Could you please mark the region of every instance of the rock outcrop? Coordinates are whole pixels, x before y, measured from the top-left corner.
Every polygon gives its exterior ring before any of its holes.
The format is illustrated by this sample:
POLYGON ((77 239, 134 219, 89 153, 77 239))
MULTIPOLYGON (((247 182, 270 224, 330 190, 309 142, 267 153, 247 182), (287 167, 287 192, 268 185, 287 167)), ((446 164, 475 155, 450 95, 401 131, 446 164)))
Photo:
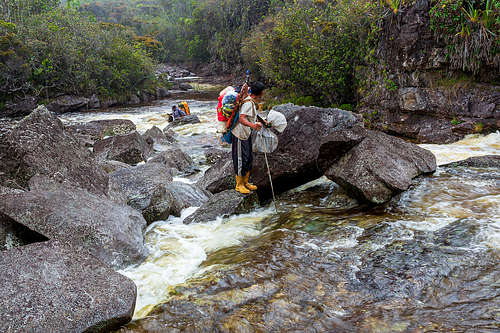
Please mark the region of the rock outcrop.
POLYGON ((108 119, 106 120, 97 120, 84 123, 78 123, 67 126, 67 129, 72 132, 75 136, 83 138, 87 140, 93 144, 94 141, 100 140, 108 136, 121 135, 136 131, 136 126, 132 121, 124 119, 108 119))
POLYGON ((192 173, 194 167, 194 163, 190 156, 183 152, 179 147, 175 146, 169 146, 166 150, 159 152, 153 157, 148 160, 148 164, 152 163, 156 163, 161 164, 169 168, 177 169, 179 173, 187 174, 192 173))
POLYGON ((87 148, 81 146, 78 142, 64 127, 61 121, 44 107, 39 107, 15 126, 12 130, 0 138, 0 185, 28 190, 40 187, 46 189, 51 184, 63 184, 68 187, 74 186, 85 189, 92 193, 100 195, 106 195, 108 191, 108 179, 106 174, 100 169, 87 148))
POLYGON ((448 50, 446 44, 438 41, 430 27, 429 11, 433 5, 430 0, 419 0, 408 6, 401 8, 396 15, 391 14, 384 19, 380 34, 381 38, 375 53, 378 60, 376 65, 367 70, 366 77, 367 86, 362 89, 364 93, 360 111, 364 116, 367 124, 371 128, 413 139, 420 142, 439 143, 453 142, 467 134, 494 131, 500 126, 500 87, 491 83, 499 74, 498 69, 484 68, 475 76, 452 70, 447 55, 448 50))
POLYGON ((233 190, 228 190, 216 194, 210 198, 207 202, 194 213, 186 218, 184 221, 185 224, 205 222, 214 220, 218 217, 225 217, 236 214, 248 213, 251 209, 255 208, 258 203, 258 196, 254 193, 247 195, 242 194, 233 190))
POLYGON ((169 185, 173 180, 172 176, 173 172, 169 167, 158 163, 147 163, 134 167, 124 168, 110 174, 110 188, 117 192, 121 192, 125 194, 127 204, 141 212, 146 220, 150 223, 159 220, 167 219, 170 214, 173 201, 172 195, 168 190, 169 185))
MULTIPOLYGON (((141 261, 147 256, 147 251, 144 246, 142 233, 146 226, 146 222, 140 213, 131 208, 78 188, 62 188, 56 191, 42 191, 5 194, 0 196, 0 215, 8 218, 9 222, 21 225, 49 239, 64 241, 70 243, 81 251, 89 253, 115 268, 121 268, 141 261)), ((37 240, 27 239, 28 244, 37 240)))
POLYGON ((133 165, 145 161, 151 156, 153 149, 153 141, 149 138, 144 139, 138 132, 132 132, 132 133, 110 137, 102 140, 97 141, 94 145, 94 153, 100 161, 101 160, 105 159, 118 161, 133 165))
POLYGON ((133 281, 115 272, 95 259, 80 253, 69 245, 56 241, 48 241, 6 251, 0 252, 0 266, 2 270, 0 277, 0 318, 0 331, 5 332, 106 332, 119 328, 131 320, 135 306, 136 288, 133 281))
POLYGON ((89 103, 89 98, 65 95, 57 98, 52 101, 47 105, 47 109, 53 112, 58 113, 64 113, 78 111, 84 108, 87 108, 89 103))
POLYGON ((166 145, 176 143, 176 141, 174 137, 175 133, 170 133, 169 131, 168 135, 162 131, 162 130, 155 126, 153 126, 153 127, 147 130, 142 136, 146 139, 150 138, 155 144, 166 145))
POLYGON ((436 158, 431 152, 403 140, 380 132, 368 131, 366 136, 361 142, 332 164, 325 174, 329 178, 344 188, 350 195, 361 200, 377 204, 387 202, 395 195, 409 188, 414 178, 422 174, 430 173, 436 170, 436 158))
POLYGON ((183 209, 190 207, 200 207, 209 200, 212 195, 210 192, 201 189, 194 185, 184 183, 180 182, 172 182, 168 187, 168 191, 172 194, 173 200, 171 210, 171 214, 175 216, 180 216, 183 209))

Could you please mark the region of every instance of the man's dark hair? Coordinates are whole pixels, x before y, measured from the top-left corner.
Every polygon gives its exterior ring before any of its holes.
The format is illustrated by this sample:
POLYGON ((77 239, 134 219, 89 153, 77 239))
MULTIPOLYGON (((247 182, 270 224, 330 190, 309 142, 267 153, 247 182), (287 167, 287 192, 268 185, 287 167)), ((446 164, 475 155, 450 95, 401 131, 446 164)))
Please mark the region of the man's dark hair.
POLYGON ((250 86, 250 94, 253 94, 257 96, 261 94, 265 88, 265 86, 262 82, 258 81, 250 83, 249 88, 250 86))
POLYGON ((176 105, 173 105, 172 107, 172 111, 174 111, 176 109, 176 105))

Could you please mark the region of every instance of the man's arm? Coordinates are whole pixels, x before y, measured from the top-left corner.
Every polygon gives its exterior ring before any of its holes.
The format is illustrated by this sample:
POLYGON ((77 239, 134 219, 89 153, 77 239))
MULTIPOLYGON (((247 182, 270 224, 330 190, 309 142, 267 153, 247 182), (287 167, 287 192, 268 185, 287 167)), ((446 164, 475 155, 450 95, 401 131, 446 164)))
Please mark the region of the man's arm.
POLYGON ((257 130, 257 131, 261 129, 262 125, 260 122, 253 123, 248 120, 246 114, 242 114, 239 118, 239 122, 243 125, 251 128, 257 130))

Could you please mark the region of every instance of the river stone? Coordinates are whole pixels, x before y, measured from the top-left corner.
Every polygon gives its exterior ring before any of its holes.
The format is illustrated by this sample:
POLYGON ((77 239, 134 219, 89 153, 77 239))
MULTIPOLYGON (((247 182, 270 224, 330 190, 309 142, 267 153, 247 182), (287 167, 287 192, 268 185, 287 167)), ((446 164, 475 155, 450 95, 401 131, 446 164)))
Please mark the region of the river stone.
POLYGON ((57 98, 51 102, 47 105, 47 109, 56 113, 62 113, 78 111, 84 108, 88 108, 89 99, 84 97, 80 97, 65 95, 57 98))
POLYGON ((235 214, 247 213, 253 209, 258 205, 258 198, 254 191, 251 194, 247 195, 242 194, 233 190, 228 190, 216 194, 213 196, 202 206, 194 213, 186 218, 183 223, 187 224, 205 222, 214 220, 218 217, 226 217, 235 214))
POLYGON ((94 146, 94 152, 98 159, 99 160, 107 159, 120 161, 128 164, 133 165, 146 160, 151 155, 153 148, 153 141, 149 138, 145 139, 138 133, 134 131, 134 132, 127 134, 115 136, 97 141, 94 146))
POLYGON ((105 137, 125 134, 136 131, 136 126, 132 121, 125 119, 108 119, 104 120, 98 120, 82 123, 77 123, 66 126, 71 131, 77 136, 84 137, 94 141, 102 139, 105 137))
POLYGON ((183 209, 190 207, 200 207, 209 200, 212 195, 210 192, 201 189, 194 185, 184 183, 180 182, 172 182, 168 187, 168 191, 172 194, 173 200, 171 210, 171 214, 175 216, 180 216, 183 209))
POLYGON ((325 174, 329 178, 344 188, 351 195, 361 200, 377 204, 389 201, 393 196, 402 191, 407 190, 412 183, 412 179, 422 174, 433 173, 436 169, 436 158, 431 152, 416 145, 380 132, 369 131, 367 136, 362 142, 352 149, 330 167, 325 174))
POLYGON ((110 174, 110 188, 118 192, 120 191, 125 194, 127 204, 143 213, 143 215, 149 223, 158 220, 162 220, 168 218, 172 204, 172 196, 168 190, 169 185, 173 179, 172 175, 173 173, 172 169, 162 164, 156 163, 148 163, 137 166, 121 169, 110 174))
POLYGON ((169 168, 173 168, 177 170, 182 173, 192 173, 194 163, 190 156, 183 152, 179 147, 175 146, 169 146, 165 151, 161 151, 153 157, 148 160, 148 164, 161 164, 169 168))
POLYGON ((102 196, 98 196, 77 188, 62 188, 56 191, 48 192, 42 191, 0 195, 0 212, 12 220, 47 238, 70 242, 73 246, 78 247, 115 268, 121 268, 141 261, 148 255, 143 243, 143 231, 146 226, 146 222, 139 212, 125 205, 114 202, 102 196))
POLYGON ((219 159, 215 165, 210 168, 206 170, 204 175, 197 184, 197 186, 210 192, 215 194, 223 191, 235 188, 236 184, 235 180, 235 176, 232 158, 228 156, 228 159, 219 159))
POLYGON ((109 174, 122 169, 131 167, 130 165, 119 161, 108 160, 104 160, 99 162, 99 166, 108 174, 109 174))
POLYGON ((227 149, 215 148, 211 148, 206 151, 205 151, 204 155, 206 160, 206 163, 212 165, 219 161, 221 159, 227 160, 232 158, 231 155, 231 150, 227 149))
POLYGON ((188 124, 192 124, 201 123, 201 122, 198 117, 198 116, 191 114, 191 115, 178 118, 172 121, 166 128, 169 129, 179 126, 188 124))
POLYGON ((443 167, 466 167, 489 168, 500 168, 500 155, 487 155, 481 156, 471 157, 467 159, 460 161, 450 163, 440 166, 443 167))
POLYGON ((106 332, 117 329, 131 320, 135 306, 136 294, 136 286, 130 279, 115 272, 94 258, 80 253, 66 244, 56 241, 51 241, 29 245, 0 253, 0 266, 2 270, 0 277, 1 293, 0 302, 0 332, 106 332))
POLYGON ((20 122, 8 133, 0 137, 0 185, 26 189, 36 187, 36 183, 48 183, 63 184, 85 189, 95 194, 106 195, 108 186, 108 177, 98 166, 88 149, 82 147, 72 135, 66 131, 61 121, 44 107, 40 106, 20 122))
POLYGON ((176 141, 173 137, 173 135, 167 135, 159 128, 155 126, 153 126, 153 127, 147 130, 143 135, 144 139, 151 138, 155 144, 168 145, 176 142, 176 141))

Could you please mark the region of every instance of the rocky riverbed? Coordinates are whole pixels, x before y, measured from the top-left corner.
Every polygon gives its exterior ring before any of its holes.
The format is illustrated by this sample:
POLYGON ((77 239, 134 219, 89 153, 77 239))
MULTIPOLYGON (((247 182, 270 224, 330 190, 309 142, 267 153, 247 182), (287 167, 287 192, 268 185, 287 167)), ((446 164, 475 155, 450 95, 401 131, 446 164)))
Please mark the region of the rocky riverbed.
MULTIPOLYGON (((150 106, 65 115, 59 119, 42 109, 1 134, 0 161, 0 259, 10 275, 1 276, 8 287, 2 297, 2 309, 21 309, 2 313, 1 330, 18 331, 39 327, 77 331, 105 331, 125 325, 134 316, 135 320, 121 331, 284 331, 319 331, 498 330, 498 292, 500 237, 500 176, 495 159, 436 168, 436 159, 429 151, 390 136, 364 129, 359 118, 345 111, 333 109, 323 110, 285 105, 277 108, 286 115, 290 126, 281 136, 279 149, 268 157, 279 197, 276 206, 268 206, 268 185, 262 159, 257 155, 254 172, 260 196, 239 197, 231 189, 227 148, 219 149, 214 120, 214 102, 187 101, 200 121, 167 128, 166 112, 174 101, 164 100, 150 106), (81 281, 83 271, 75 270, 75 264, 92 269, 79 289, 69 288, 71 281, 81 281), (33 296, 45 302, 28 308, 21 305, 33 296), (22 270, 23 274, 16 281, 14 272, 22 270), (56 314, 49 320, 46 313, 56 314)), ((486 153, 498 153, 499 133, 483 137, 477 136, 449 146, 432 144, 424 147, 436 153, 438 165, 486 153)))

